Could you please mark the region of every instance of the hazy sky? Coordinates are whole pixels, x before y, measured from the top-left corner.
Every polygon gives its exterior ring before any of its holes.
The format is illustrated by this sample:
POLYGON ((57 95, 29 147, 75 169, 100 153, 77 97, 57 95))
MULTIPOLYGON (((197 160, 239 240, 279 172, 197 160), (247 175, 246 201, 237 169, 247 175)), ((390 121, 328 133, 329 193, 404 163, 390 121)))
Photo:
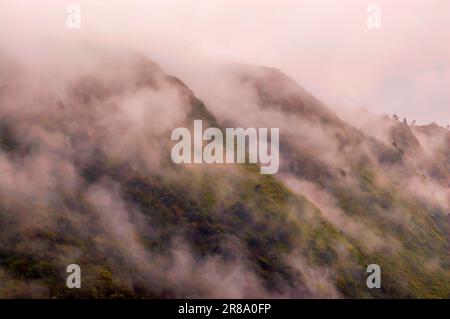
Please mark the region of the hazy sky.
POLYGON ((171 73, 177 75, 177 66, 190 65, 191 69, 203 59, 214 59, 265 65, 279 68, 299 82, 302 86, 333 107, 362 107, 380 113, 398 114, 422 123, 436 121, 442 124, 450 123, 450 0, 275 0, 108 0, 87 0, 83 1, 47 0, 34 1, 24 0, 0 0, 0 49, 13 42, 24 41, 23 36, 54 37, 66 40, 84 38, 144 50, 171 73), (71 30, 66 27, 66 6, 69 2, 79 4, 82 10, 81 30, 71 30), (381 29, 371 30, 366 26, 367 8, 373 2, 381 7, 381 29))

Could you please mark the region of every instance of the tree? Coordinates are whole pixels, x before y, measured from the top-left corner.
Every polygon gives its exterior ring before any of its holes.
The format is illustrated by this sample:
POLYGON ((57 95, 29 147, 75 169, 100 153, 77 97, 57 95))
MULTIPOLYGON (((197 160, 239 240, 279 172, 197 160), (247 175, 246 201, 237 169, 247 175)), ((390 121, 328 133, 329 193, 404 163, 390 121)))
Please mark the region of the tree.
POLYGON ((404 118, 403 121, 403 123, 407 125, 408 123, 406 118, 404 118))
POLYGON ((394 114, 393 116, 393 120, 398 121, 399 119, 400 118, 396 115, 398 114, 394 114))

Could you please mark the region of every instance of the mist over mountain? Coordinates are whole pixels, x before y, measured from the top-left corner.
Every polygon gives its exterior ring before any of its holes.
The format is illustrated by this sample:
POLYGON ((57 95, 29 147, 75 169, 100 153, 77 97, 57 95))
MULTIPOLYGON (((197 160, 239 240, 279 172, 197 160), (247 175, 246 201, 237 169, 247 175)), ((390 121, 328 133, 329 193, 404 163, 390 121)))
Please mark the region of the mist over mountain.
POLYGON ((255 65, 225 64, 211 71, 208 77, 197 77, 195 88, 188 87, 177 74, 169 75, 151 57, 126 50, 89 44, 55 44, 51 45, 26 45, 0 50, 0 297, 63 298, 167 298, 171 297, 230 298, 286 297, 291 298, 450 298, 450 131, 437 125, 415 126, 382 116, 356 111, 349 117, 338 115, 280 70, 255 65), (170 158, 172 129, 179 127, 191 128, 197 118, 210 127, 280 128, 280 172, 275 175, 261 175, 257 164, 174 164, 170 158), (83 271, 82 289, 67 289, 66 284, 67 264, 78 264, 83 271), (383 281, 381 289, 367 289, 365 268, 370 264, 380 264, 383 281))

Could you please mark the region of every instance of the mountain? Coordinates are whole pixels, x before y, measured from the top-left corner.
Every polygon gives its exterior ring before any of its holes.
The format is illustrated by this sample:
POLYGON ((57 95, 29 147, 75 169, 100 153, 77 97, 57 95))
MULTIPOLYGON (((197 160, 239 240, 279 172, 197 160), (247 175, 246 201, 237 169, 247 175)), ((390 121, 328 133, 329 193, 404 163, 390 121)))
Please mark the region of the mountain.
POLYGON ((178 78, 167 74, 154 62, 142 55, 120 50, 85 47, 52 49, 53 56, 40 49, 24 55, 0 55, 0 297, 115 298, 225 297, 352 298, 446 298, 450 297, 449 212, 450 132, 435 125, 413 127, 390 119, 373 117, 374 126, 366 130, 342 119, 323 103, 277 69, 243 65, 228 66, 219 78, 223 85, 208 85, 198 95, 178 78), (194 119, 202 119, 207 127, 280 127, 280 172, 276 175, 261 175, 257 164, 191 164, 176 165, 170 159, 170 132, 177 127, 191 127, 194 119), (77 263, 82 268, 82 289, 67 289, 66 266, 77 263), (382 289, 367 289, 366 269, 369 264, 379 264, 382 272, 382 289), (37 62, 29 57, 45 57, 37 62))

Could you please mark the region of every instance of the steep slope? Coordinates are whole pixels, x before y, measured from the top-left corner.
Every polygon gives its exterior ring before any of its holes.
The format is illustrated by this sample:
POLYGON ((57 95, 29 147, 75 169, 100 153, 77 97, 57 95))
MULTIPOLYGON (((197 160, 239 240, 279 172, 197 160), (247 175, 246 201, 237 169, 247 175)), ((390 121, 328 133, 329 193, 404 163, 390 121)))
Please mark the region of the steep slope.
MULTIPOLYGON (((241 65, 226 74, 232 84, 227 87, 241 87, 235 98, 243 105, 251 105, 251 113, 260 115, 247 121, 220 106, 221 99, 211 97, 207 103, 214 112, 217 108, 220 113, 219 122, 231 123, 235 126, 280 127, 282 174, 278 177, 293 190, 309 198, 322 210, 323 216, 351 242, 368 256, 366 260, 380 265, 383 270, 384 288, 376 295, 387 297, 449 297, 449 265, 448 218, 450 194, 446 177, 450 170, 448 152, 450 144, 435 131, 428 135, 435 138, 434 150, 427 153, 427 148, 416 134, 421 131, 426 139, 423 127, 416 127, 412 130, 406 125, 385 119, 378 129, 387 131, 389 138, 381 139, 352 127, 337 117, 332 111, 279 71, 266 68, 245 67, 241 65)), ((346 295, 358 296, 362 291, 350 291, 346 285, 343 289, 346 295)), ((225 90, 222 95, 232 94, 230 90, 225 90)))
POLYGON ((205 104, 181 81, 167 74, 152 61, 137 54, 89 48, 72 49, 58 60, 46 61, 37 67, 26 59, 2 57, 0 64, 0 209, 0 297, 80 297, 95 298, 178 297, 449 297, 448 240, 436 217, 444 214, 442 202, 427 202, 413 195, 400 178, 421 176, 416 167, 394 146, 367 135, 342 121, 324 105, 277 70, 255 67, 233 70, 239 90, 226 90, 227 96, 239 95, 232 107, 227 103, 227 111, 232 112, 246 106, 247 116, 228 116, 211 101, 205 104), (258 165, 174 165, 170 159, 170 132, 177 127, 191 127, 193 119, 201 119, 208 125, 217 126, 232 122, 245 126, 280 127, 282 174, 276 177, 260 175, 258 165), (366 266, 376 262, 382 266, 382 290, 366 288, 366 266), (67 289, 65 267, 74 262, 82 267, 82 289, 67 289))
POLYGON ((5 83, 0 92, 1 117, 0 198, 0 296, 5 297, 244 297, 285 296, 289 297, 340 296, 331 279, 324 278, 317 284, 312 277, 314 268, 325 266, 338 255, 327 239, 334 238, 350 246, 320 215, 315 207, 303 197, 294 195, 272 177, 260 175, 256 165, 240 165, 235 167, 175 166, 170 160, 170 132, 175 126, 190 126, 194 118, 215 125, 215 118, 179 79, 167 75, 151 61, 139 55, 83 50, 81 61, 69 55, 73 68, 60 74, 58 62, 46 66, 44 75, 19 60, 15 72, 0 71, 5 83), (71 290, 65 286, 66 266, 73 263, 80 264, 83 275, 83 289, 71 290), (302 223, 303 216, 308 216, 309 224, 302 223))

